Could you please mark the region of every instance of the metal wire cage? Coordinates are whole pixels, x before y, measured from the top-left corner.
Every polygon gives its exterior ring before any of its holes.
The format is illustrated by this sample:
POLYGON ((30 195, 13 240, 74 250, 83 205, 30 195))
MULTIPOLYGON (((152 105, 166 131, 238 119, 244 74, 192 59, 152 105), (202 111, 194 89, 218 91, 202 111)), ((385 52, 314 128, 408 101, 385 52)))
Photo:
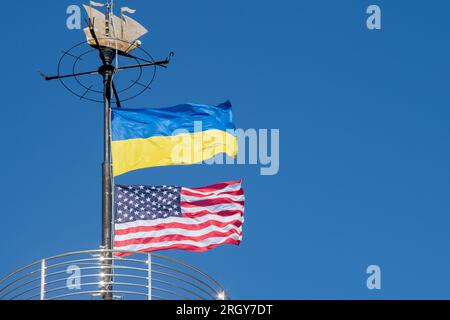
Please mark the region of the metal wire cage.
POLYGON ((114 300, 223 300, 228 298, 223 289, 215 280, 197 268, 163 255, 126 251, 100 249, 67 253, 43 259, 21 268, 10 274, 0 279, 0 300, 100 300, 105 292, 105 287, 112 295, 114 300), (111 259, 112 267, 105 270, 110 270, 111 274, 105 274, 104 259, 111 259), (130 254, 124 257, 119 257, 118 254, 130 254), (108 283, 104 284, 104 279, 110 279, 108 283))

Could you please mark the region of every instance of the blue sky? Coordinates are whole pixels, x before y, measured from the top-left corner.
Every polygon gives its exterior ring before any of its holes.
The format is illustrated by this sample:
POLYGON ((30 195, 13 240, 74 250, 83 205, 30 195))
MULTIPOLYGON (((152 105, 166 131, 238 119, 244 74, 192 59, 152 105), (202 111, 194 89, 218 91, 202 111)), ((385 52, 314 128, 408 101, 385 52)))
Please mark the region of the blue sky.
MULTIPOLYGON (((232 298, 279 299, 307 299, 450 298, 450 256, 448 252, 450 217, 450 125, 449 96, 450 52, 450 2, 442 0, 430 1, 332 0, 250 1, 131 1, 124 3, 138 10, 134 16, 152 31, 143 37, 144 47, 156 57, 164 57, 172 49, 176 54, 170 68, 159 73, 152 91, 130 102, 127 107, 169 106, 187 102, 214 104, 230 99, 234 105, 235 123, 240 128, 279 128, 281 137, 280 172, 274 176, 260 176, 258 166, 200 166, 153 168, 129 173, 117 179, 120 184, 172 184, 195 187, 244 177, 246 193, 246 221, 242 246, 224 246, 203 254, 173 251, 164 253, 198 266, 213 276, 229 291, 232 298), (371 4, 380 5, 382 12, 382 31, 369 31, 366 27, 366 7, 371 4), (382 272, 382 291, 371 291, 366 288, 366 267, 372 264, 380 265, 382 272)), ((41 0, 3 3, 5 14, 0 22, 3 30, 1 94, 2 180, 0 188, 2 240, 0 246, 0 275, 40 258, 69 251, 97 248, 100 241, 101 203, 102 105, 82 101, 72 96, 56 82, 43 82, 36 70, 53 73, 62 51, 83 40, 83 33, 66 29, 66 7, 77 2, 41 0)))

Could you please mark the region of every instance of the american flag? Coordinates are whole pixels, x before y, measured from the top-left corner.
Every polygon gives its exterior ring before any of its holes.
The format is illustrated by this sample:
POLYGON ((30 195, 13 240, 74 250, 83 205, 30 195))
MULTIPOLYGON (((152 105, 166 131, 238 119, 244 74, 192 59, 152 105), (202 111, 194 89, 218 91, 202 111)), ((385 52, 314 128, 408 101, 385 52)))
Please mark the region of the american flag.
POLYGON ((222 244, 232 244, 239 245, 242 238, 242 230, 244 206, 244 192, 240 181, 231 181, 200 188, 188 188, 172 186, 130 186, 116 185, 114 197, 115 224, 114 247, 118 250, 149 252, 158 250, 177 249, 201 252, 206 251, 222 244))

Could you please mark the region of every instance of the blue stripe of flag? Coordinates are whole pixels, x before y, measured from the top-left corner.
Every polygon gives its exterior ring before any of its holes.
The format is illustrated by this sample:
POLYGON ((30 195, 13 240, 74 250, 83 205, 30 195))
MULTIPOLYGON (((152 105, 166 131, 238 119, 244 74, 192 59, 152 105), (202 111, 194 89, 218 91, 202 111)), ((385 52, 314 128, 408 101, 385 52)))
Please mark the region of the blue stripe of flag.
POLYGON ((228 129, 235 129, 233 122, 231 102, 227 102, 214 106, 194 104, 183 104, 172 107, 164 108, 135 109, 113 108, 112 113, 112 140, 116 141, 141 138, 148 138, 154 136, 171 136, 175 130, 184 130, 191 133, 195 130, 194 122, 201 121, 203 131, 215 129, 225 131, 228 129))

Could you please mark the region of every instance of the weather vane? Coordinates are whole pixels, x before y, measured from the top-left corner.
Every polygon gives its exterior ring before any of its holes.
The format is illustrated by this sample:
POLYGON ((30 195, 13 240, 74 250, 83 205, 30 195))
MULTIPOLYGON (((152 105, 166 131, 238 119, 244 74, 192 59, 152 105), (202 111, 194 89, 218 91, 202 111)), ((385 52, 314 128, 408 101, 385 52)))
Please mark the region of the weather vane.
POLYGON ((57 76, 43 76, 45 80, 60 80, 65 88, 82 99, 98 102, 105 102, 114 103, 117 107, 121 107, 121 103, 136 97, 149 89, 156 76, 156 68, 161 67, 165 68, 169 63, 174 52, 170 52, 166 59, 157 61, 146 51, 141 46, 142 42, 138 39, 149 31, 136 21, 123 13, 132 13, 136 11, 122 6, 120 18, 114 14, 112 5, 108 0, 105 4, 91 2, 89 6, 83 5, 89 17, 86 21, 87 27, 83 30, 86 36, 86 40, 63 52, 57 67, 57 76), (122 81, 123 87, 119 88, 113 79, 119 72, 125 70, 134 72, 134 78, 122 81), (99 74, 103 76, 104 82, 102 87, 87 81, 92 81, 92 76, 86 81, 85 77, 99 74), (94 69, 93 62, 89 57, 96 52, 98 53, 102 64, 94 69), (125 58, 127 65, 119 66, 119 57, 125 58), (114 95, 114 100, 108 99, 109 87, 114 95), (105 14, 93 7, 105 7, 105 14), (90 46, 91 50, 86 50, 86 42, 90 46), (139 54, 130 54, 134 49, 139 54))

